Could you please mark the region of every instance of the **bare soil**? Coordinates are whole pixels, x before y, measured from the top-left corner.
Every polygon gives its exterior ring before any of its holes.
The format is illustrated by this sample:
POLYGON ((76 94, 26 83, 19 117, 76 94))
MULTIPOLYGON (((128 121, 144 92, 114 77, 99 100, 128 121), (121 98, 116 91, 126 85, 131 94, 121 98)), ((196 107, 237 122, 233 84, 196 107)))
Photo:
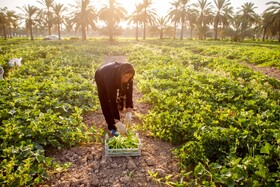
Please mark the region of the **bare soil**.
MULTIPOLYGON (((41 186, 81 187, 79 186, 122 187, 167 186, 162 183, 156 182, 149 173, 157 173, 159 178, 163 178, 170 175, 171 177, 170 181, 174 181, 178 180, 179 174, 178 160, 172 155, 171 151, 174 147, 170 144, 153 138, 144 134, 143 132, 139 132, 141 141, 143 145, 141 151, 141 156, 133 157, 104 157, 104 146, 103 142, 90 144, 78 147, 74 147, 69 149, 47 151, 47 155, 62 163, 71 162, 72 166, 65 172, 51 176, 51 179, 41 186)), ((106 131, 107 127, 103 115, 101 111, 98 111, 87 114, 84 118, 84 122, 91 127, 93 125, 106 131)), ((137 118, 137 113, 146 113, 149 107, 145 104, 138 101, 141 97, 141 93, 135 90, 134 97, 136 100, 135 105, 135 109, 132 121, 139 124, 142 122, 137 118)))

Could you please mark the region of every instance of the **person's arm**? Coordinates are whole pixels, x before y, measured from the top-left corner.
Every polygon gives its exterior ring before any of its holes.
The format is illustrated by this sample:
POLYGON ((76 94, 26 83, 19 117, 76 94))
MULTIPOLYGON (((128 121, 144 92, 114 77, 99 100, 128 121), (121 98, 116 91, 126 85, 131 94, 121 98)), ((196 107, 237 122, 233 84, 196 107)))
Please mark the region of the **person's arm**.
POLYGON ((133 80, 131 80, 128 84, 127 90, 126 93, 126 109, 131 110, 130 112, 132 111, 133 107, 133 97, 132 99, 133 95, 132 97, 133 89, 133 80))

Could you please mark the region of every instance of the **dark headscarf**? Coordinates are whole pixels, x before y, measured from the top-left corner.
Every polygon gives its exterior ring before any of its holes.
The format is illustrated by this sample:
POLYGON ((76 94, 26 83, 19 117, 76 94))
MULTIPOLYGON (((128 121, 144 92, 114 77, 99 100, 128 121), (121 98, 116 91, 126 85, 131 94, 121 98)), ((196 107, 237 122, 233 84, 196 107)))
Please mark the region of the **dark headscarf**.
POLYGON ((120 63, 120 65, 118 67, 118 72, 121 77, 123 75, 129 73, 133 74, 133 76, 135 75, 135 71, 133 67, 130 63, 120 63))
POLYGON ((133 75, 133 77, 131 79, 134 77, 135 73, 134 67, 129 63, 119 63, 119 65, 116 70, 118 75, 117 78, 118 76, 118 80, 117 80, 119 85, 121 85, 121 79, 124 74, 128 74, 129 73, 133 75))

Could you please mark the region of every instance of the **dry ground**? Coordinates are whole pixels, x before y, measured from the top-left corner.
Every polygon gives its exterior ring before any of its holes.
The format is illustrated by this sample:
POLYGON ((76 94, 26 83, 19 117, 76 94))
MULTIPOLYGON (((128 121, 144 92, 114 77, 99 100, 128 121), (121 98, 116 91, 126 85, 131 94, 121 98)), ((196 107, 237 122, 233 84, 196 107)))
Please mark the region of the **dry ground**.
MULTIPOLYGON (((56 161, 65 162, 72 162, 72 166, 65 172, 57 174, 50 179, 44 186, 59 186, 63 187, 78 186, 122 187, 166 186, 154 181, 149 173, 152 172, 157 172, 159 177, 172 176, 170 180, 178 180, 179 172, 178 161, 172 155, 171 151, 174 147, 168 143, 166 143, 148 136, 140 132, 140 138, 143 145, 141 151, 142 155, 137 157, 104 157, 104 143, 96 143, 78 147, 74 147, 69 149, 48 151, 47 156, 54 157, 56 161)), ((105 130, 108 129, 101 111, 96 112, 87 114, 84 118, 85 123, 90 126, 94 125, 98 128, 105 130)), ((149 107, 144 104, 139 102, 141 96, 140 92, 135 91, 134 95, 135 101, 135 109, 132 121, 139 124, 140 122, 136 114, 137 113, 146 113, 149 107)))

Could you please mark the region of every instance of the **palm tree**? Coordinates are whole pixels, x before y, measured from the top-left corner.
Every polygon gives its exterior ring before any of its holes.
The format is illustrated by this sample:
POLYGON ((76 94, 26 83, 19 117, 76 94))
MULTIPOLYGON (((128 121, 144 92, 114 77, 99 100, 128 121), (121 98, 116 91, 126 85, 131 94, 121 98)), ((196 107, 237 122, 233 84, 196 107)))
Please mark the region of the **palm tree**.
POLYGON ((198 12, 199 12, 198 15, 197 25, 196 26, 199 36, 200 39, 205 39, 207 33, 209 28, 208 27, 207 25, 211 22, 212 14, 211 10, 212 6, 210 1, 209 3, 208 0, 197 0, 199 1, 195 4, 194 5, 198 12))
POLYGON ((241 35, 242 40, 243 40, 246 34, 246 32, 252 25, 255 21, 256 17, 256 14, 254 10, 256 7, 255 8, 254 3, 250 3, 246 2, 241 7, 238 13, 241 15, 242 22, 241 35))
POLYGON ((37 7, 29 5, 25 5, 22 7, 16 7, 22 10, 23 12, 23 17, 25 20, 27 30, 29 30, 29 35, 30 33, 31 40, 34 40, 33 35, 34 17, 35 15, 36 17, 36 13, 40 10, 37 7))
MULTIPOLYGON (((36 19, 41 20, 37 22, 37 25, 36 25, 42 34, 46 34, 46 31, 48 34, 48 20, 46 12, 42 11, 44 10, 39 10, 37 14, 36 19)), ((53 18, 52 20, 52 25, 53 23, 53 18)))
POLYGON ((187 14, 187 18, 189 22, 190 32, 190 37, 192 40, 193 32, 193 31, 195 27, 196 22, 197 24, 198 15, 198 11, 194 9, 190 8, 189 7, 187 14))
POLYGON ((58 35, 60 40, 61 38, 61 33, 60 29, 61 31, 60 27, 61 29, 60 25, 62 22, 62 18, 61 16, 62 12, 66 11, 67 9, 63 4, 57 3, 59 4, 55 4, 54 3, 53 8, 55 15, 55 22, 57 23, 58 35))
POLYGON ((167 18, 165 17, 161 17, 157 19, 157 26, 160 38, 161 39, 163 39, 164 34, 167 27, 167 18))
POLYGON ((155 22, 157 16, 156 15, 155 9, 151 8, 152 2, 152 0, 143 0, 142 6, 141 17, 140 15, 141 19, 141 23, 142 22, 144 26, 143 33, 143 39, 146 39, 146 28, 148 24, 152 24, 151 25, 155 22))
POLYGON ((223 15, 221 17, 222 29, 221 36, 222 34, 222 39, 227 35, 231 35, 229 34, 230 26, 230 25, 233 19, 233 13, 234 15, 233 8, 232 6, 228 6, 223 9, 223 15))
POLYGON ((51 35, 52 21, 52 16, 51 7, 53 7, 54 1, 55 0, 41 0, 37 1, 37 2, 46 7, 47 22, 48 28, 48 34, 51 35))
POLYGON ((262 28, 263 32, 262 41, 266 41, 265 40, 270 28, 270 26, 272 26, 273 21, 272 17, 273 19, 273 14, 271 12, 267 12, 265 11, 262 17, 262 28))
POLYGON ((183 39, 183 35, 184 29, 186 22, 186 6, 189 1, 190 0, 180 0, 181 10, 180 8, 181 16, 180 20, 181 22, 181 32, 180 37, 181 41, 183 39))
POLYGON ((181 3, 179 2, 182 0, 175 0, 171 3, 170 3, 172 6, 169 11, 168 16, 169 20, 174 23, 174 39, 176 38, 177 28, 177 23, 179 22, 181 18, 181 14, 180 7, 181 3))
POLYGON ((214 32, 215 34, 214 39, 217 40, 218 32, 218 28, 220 21, 221 23, 221 18, 223 10, 231 4, 229 0, 214 0, 214 3, 217 9, 216 14, 214 20, 214 32))
POLYGON ((93 18, 95 21, 97 16, 96 12, 92 6, 90 6, 90 0, 82 0, 81 11, 79 17, 82 20, 78 20, 81 21, 82 36, 82 40, 85 41, 86 39, 86 29, 89 23, 90 24, 94 24, 94 21, 93 22, 89 19, 93 18))
POLYGON ((90 0, 83 0, 75 2, 78 4, 74 5, 71 5, 72 8, 76 10, 72 13, 73 17, 71 20, 73 20, 74 24, 76 27, 76 31, 80 29, 81 29, 82 35, 82 40, 84 41, 86 40, 87 32, 89 25, 93 30, 96 26, 97 14, 93 6, 90 5, 90 0))
POLYGON ((135 5, 135 9, 131 16, 128 17, 128 24, 131 24, 129 23, 134 22, 136 24, 136 28, 135 35, 137 42, 138 40, 138 36, 139 24, 141 24, 141 16, 140 18, 141 14, 142 8, 143 5, 140 3, 139 3, 135 5))
POLYGON ((231 30, 231 34, 232 40, 236 42, 241 40, 242 30, 242 16, 240 15, 236 15, 233 17, 232 24, 233 29, 231 30))
POLYGON ((127 13, 128 12, 115 1, 117 0, 108 0, 108 2, 109 4, 104 6, 101 9, 99 13, 99 16, 100 20, 104 21, 107 26, 107 32, 109 36, 109 40, 112 41, 113 41, 114 36, 117 34, 117 27, 120 22, 125 19, 127 13))
POLYGON ((8 20, 7 13, 8 11, 6 6, 5 8, 1 8, 0 11, 0 28, 2 33, 4 34, 2 36, 6 41, 7 37, 7 28, 9 24, 8 25, 8 20))
POLYGON ((263 30, 263 20, 262 16, 258 15, 255 16, 255 21, 253 25, 254 25, 254 28, 252 29, 253 39, 260 38, 261 34, 263 30))
POLYGON ((13 27, 15 29, 17 26, 18 16, 17 16, 15 11, 11 11, 7 10, 6 13, 7 28, 8 34, 11 38, 13 37, 12 30, 13 27))
POLYGON ((271 19, 273 26, 278 34, 278 40, 280 43, 280 2, 272 1, 265 4, 268 5, 272 5, 266 9, 265 12, 267 12, 271 13, 272 16, 271 19))
POLYGON ((72 30, 73 31, 74 22, 73 21, 71 18, 71 17, 66 16, 65 18, 64 16, 64 24, 66 28, 66 30, 69 34, 72 30))

